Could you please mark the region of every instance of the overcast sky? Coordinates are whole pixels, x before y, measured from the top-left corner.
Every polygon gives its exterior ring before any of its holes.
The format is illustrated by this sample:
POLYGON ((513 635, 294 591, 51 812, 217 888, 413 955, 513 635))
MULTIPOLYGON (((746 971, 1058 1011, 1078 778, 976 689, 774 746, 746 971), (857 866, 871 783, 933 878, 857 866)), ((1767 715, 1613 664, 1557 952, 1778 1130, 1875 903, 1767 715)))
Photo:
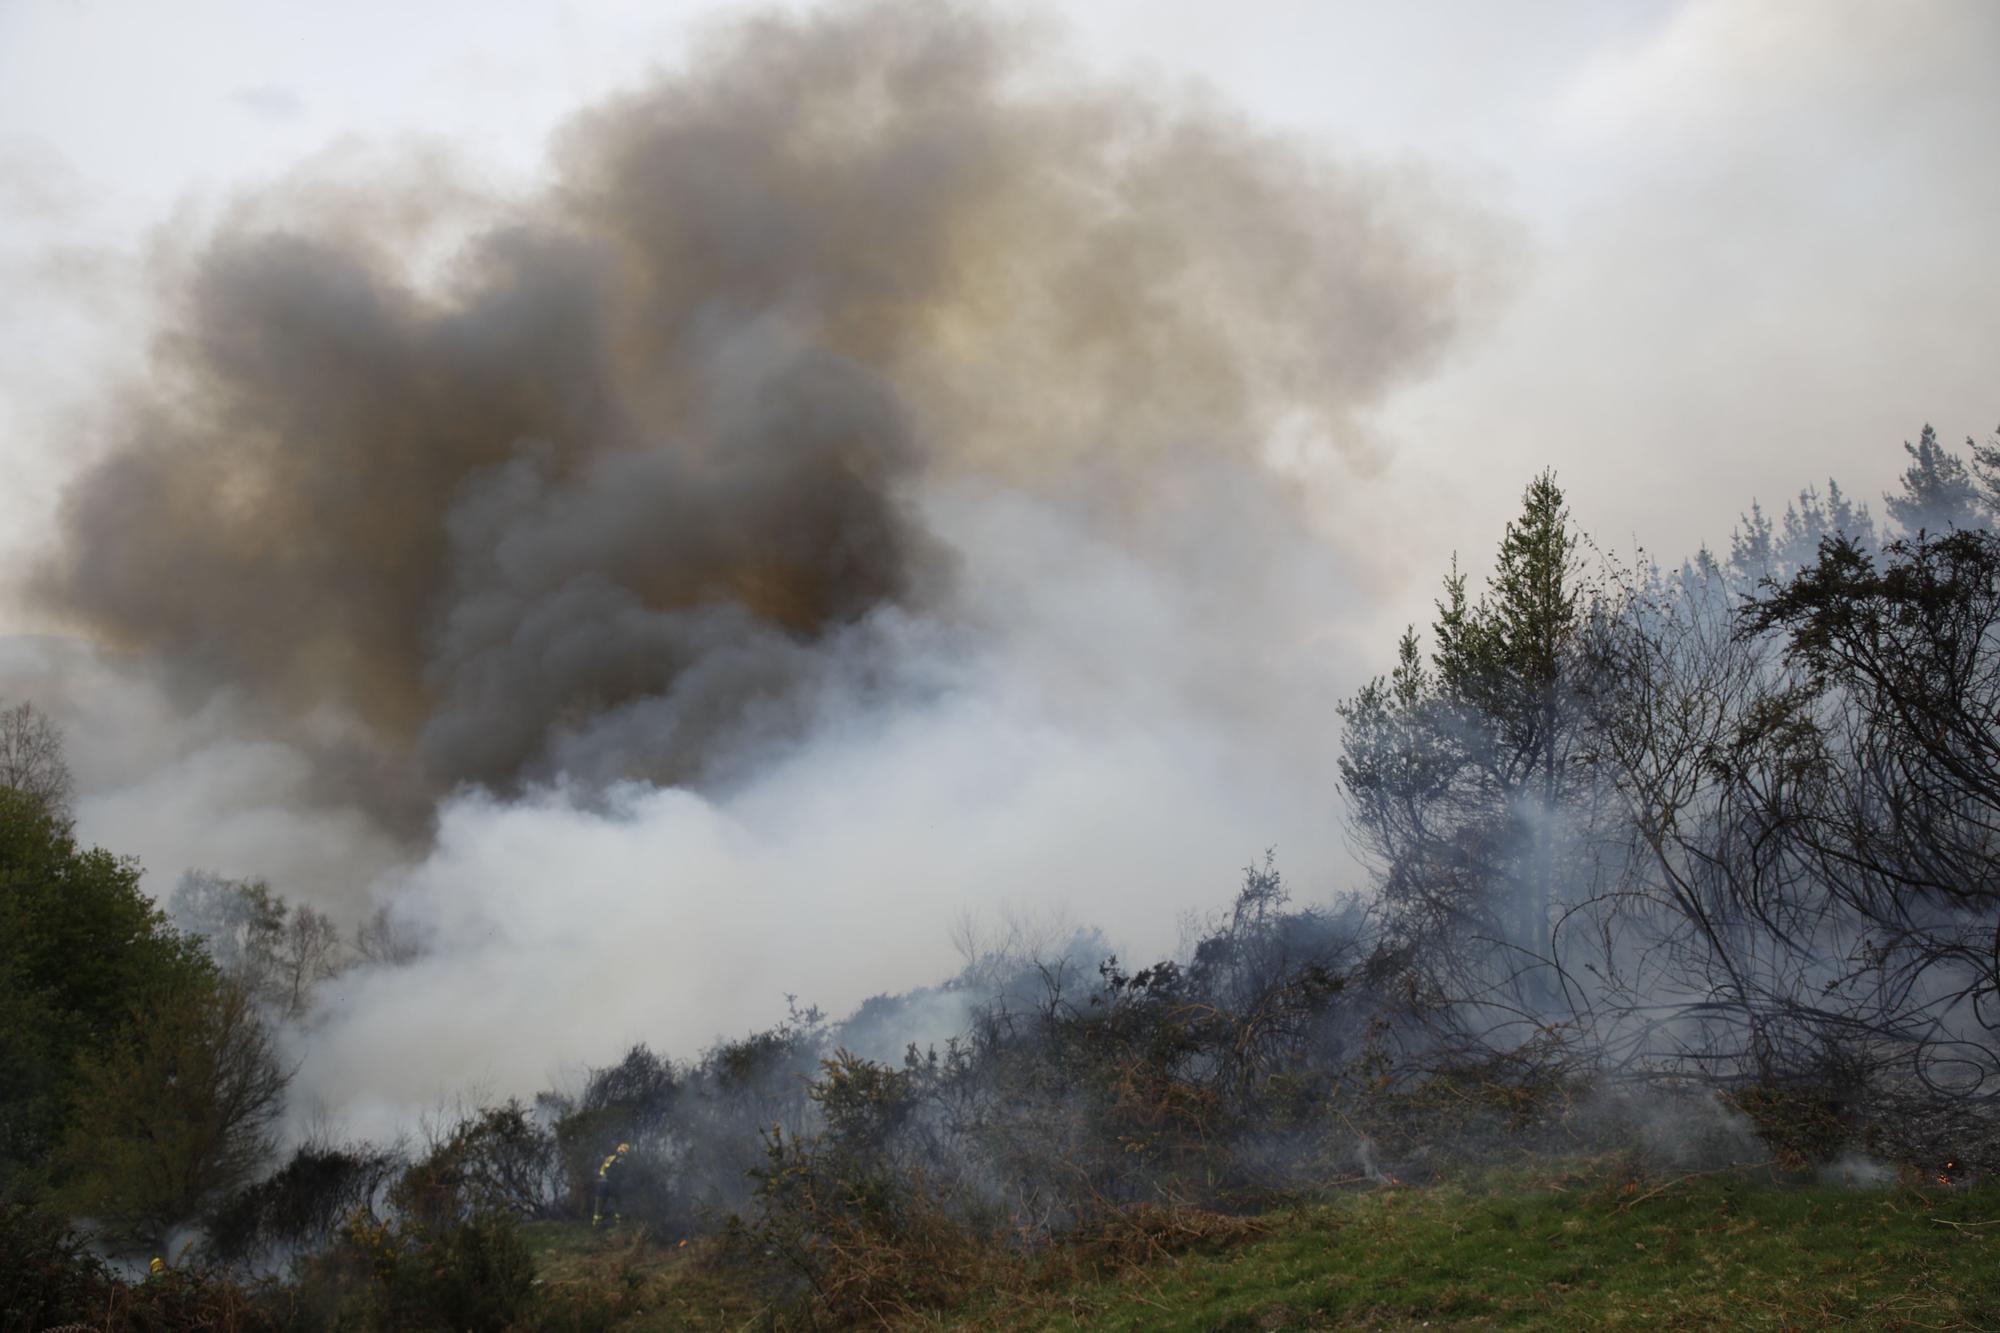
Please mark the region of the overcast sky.
MULTIPOLYGON (((1676 559, 1698 540, 1725 542, 1734 513, 1754 494, 1771 502, 1831 471, 1866 498, 1893 481, 1897 443, 1931 420, 1954 442, 2000 422, 2000 263, 1989 235, 2000 197, 1992 146, 2000 141, 2000 7, 1978 0, 1805 0, 1379 4, 1304 0, 1094 0, 1025 10, 1068 29, 1070 58, 1111 71, 1204 84, 1263 123, 1405 165, 1505 215, 1521 229, 1508 300, 1459 342, 1448 365, 1383 410, 1373 432, 1383 466, 1363 508, 1400 549, 1377 569, 1409 571, 1410 587, 1383 590, 1385 617, 1420 613, 1449 549, 1485 550, 1533 469, 1557 466, 1582 523, 1613 546, 1637 540, 1676 559)), ((106 366, 139 354, 132 256, 169 217, 200 214, 314 156, 437 143, 499 192, 534 181, 552 128, 576 109, 683 60, 688 33, 726 5, 583 0, 572 3, 131 4, 13 0, 0 6, 0 422, 9 553, 35 542, 60 478, 87 444, 90 397, 106 366)))

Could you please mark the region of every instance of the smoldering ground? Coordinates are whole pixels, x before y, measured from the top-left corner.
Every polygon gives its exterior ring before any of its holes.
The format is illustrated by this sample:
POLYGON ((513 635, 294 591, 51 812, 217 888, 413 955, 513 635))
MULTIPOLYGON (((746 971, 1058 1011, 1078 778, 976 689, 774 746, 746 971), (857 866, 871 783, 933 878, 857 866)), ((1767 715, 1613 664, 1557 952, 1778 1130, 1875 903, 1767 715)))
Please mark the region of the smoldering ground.
MULTIPOLYGON (((658 82, 579 115, 554 142, 547 188, 499 202, 418 172, 360 185, 303 175, 246 193, 210 231, 159 245, 163 313, 145 378, 118 387, 102 454, 66 493, 58 543, 27 579, 34 605, 217 735, 198 754, 281 754, 297 780, 215 788, 302 826, 361 827, 410 863, 371 890, 432 937, 429 960, 397 974, 354 972, 327 997, 324 1093, 369 1086, 403 1099, 482 1070, 512 1087, 636 1037, 696 1041, 800 988, 857 999, 941 944, 941 924, 970 897, 1059 898, 1169 939, 1174 911, 1226 893, 1232 869, 1271 840, 1335 860, 1330 685, 1344 678, 1326 632, 1354 591, 1298 501, 1299 473, 1367 470, 1368 414, 1433 363, 1497 287, 1504 229, 1402 171, 1332 161, 1199 97, 1089 83, 1067 70, 1038 28, 971 6, 883 2, 732 20, 658 82)), ((136 808, 190 778, 187 755, 121 769, 95 809, 136 808)), ((284 882, 283 853, 215 847, 203 859, 284 882)), ((358 916, 371 874, 311 890, 358 916)))

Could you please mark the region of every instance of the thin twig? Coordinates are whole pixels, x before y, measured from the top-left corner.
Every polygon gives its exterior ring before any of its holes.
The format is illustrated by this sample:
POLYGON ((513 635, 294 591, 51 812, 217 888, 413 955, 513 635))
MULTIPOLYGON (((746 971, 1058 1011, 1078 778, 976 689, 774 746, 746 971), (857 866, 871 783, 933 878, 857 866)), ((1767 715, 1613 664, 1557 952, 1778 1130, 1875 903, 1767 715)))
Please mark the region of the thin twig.
POLYGON ((1973 1230, 1984 1227, 2000 1225, 2000 1219, 1995 1219, 1983 1222, 1960 1222, 1938 1217, 1932 1217, 1928 1219, 1935 1223, 1949 1226, 1963 1230, 1973 1230))
POLYGON ((1689 1173, 1665 1182, 1646 1192, 1620 1204, 1616 1211, 1623 1212, 1666 1191, 1695 1178, 1728 1172, 1754 1170, 1774 1164, 1769 1160, 1745 1167, 1730 1165, 1689 1173))

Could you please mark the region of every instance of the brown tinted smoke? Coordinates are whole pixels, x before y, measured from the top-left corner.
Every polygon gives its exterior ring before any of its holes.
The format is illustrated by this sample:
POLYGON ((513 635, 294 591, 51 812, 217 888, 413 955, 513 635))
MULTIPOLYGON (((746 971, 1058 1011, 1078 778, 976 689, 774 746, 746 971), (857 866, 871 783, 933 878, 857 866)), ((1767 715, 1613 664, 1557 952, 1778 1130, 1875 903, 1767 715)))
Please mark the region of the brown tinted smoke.
MULTIPOLYGON (((406 259, 418 239, 298 197, 255 200, 204 242, 177 287, 150 381, 130 391, 113 449, 67 496, 63 546, 34 577, 40 601, 106 642, 161 664, 190 701, 224 688, 257 702, 294 741, 349 718, 418 793, 472 780, 504 790, 563 768, 589 778, 697 779, 748 732, 797 725, 828 662, 868 650, 871 612, 947 607, 949 534, 927 533, 916 506, 925 479, 975 477, 1065 497, 1110 523, 1172 491, 1190 459, 1254 461, 1277 425, 1347 448, 1355 412, 1427 361, 1451 329, 1465 272, 1451 238, 1381 174, 1338 168, 1210 109, 1060 78, 1024 32, 973 9, 923 0, 760 18, 717 33, 680 74, 580 117, 557 141, 551 187, 486 219, 440 274, 406 259)), ((425 187, 385 182, 369 218, 423 218, 425 187)))

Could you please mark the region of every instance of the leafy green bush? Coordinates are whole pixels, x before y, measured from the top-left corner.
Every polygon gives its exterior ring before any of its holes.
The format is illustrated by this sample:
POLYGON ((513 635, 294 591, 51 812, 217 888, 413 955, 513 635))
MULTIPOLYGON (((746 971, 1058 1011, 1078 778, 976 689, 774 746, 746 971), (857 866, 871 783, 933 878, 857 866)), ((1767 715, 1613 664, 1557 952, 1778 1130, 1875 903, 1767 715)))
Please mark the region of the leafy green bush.
POLYGON ((29 793, 0 785, 0 1180, 45 1159, 64 1131, 86 1061, 111 1054, 130 1030, 134 1012, 153 995, 181 992, 206 980, 212 970, 198 945, 174 932, 140 887, 140 868, 134 860, 78 845, 66 815, 29 793))

